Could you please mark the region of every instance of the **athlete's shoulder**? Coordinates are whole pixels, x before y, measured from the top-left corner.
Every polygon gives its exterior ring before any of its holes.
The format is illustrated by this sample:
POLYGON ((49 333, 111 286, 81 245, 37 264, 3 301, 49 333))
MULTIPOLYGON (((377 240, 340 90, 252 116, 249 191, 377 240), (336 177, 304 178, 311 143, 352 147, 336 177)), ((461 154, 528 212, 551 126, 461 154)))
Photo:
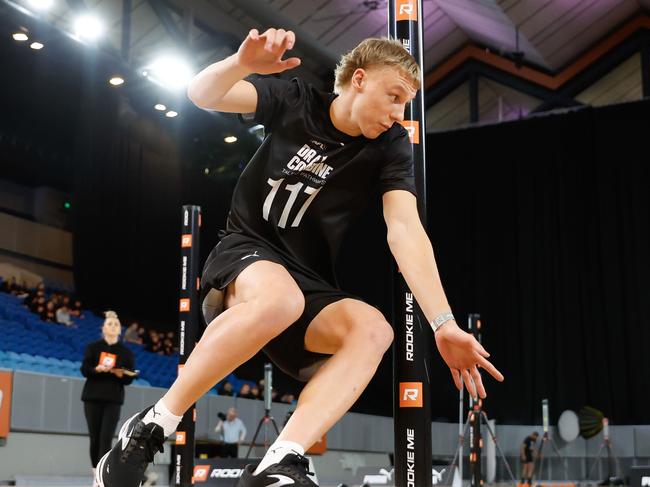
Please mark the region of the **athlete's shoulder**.
POLYGON ((302 100, 314 90, 310 85, 300 78, 295 77, 290 79, 275 77, 277 76, 266 76, 254 75, 246 79, 256 88, 258 95, 264 98, 274 99, 279 99, 283 102, 291 104, 296 103, 302 100))

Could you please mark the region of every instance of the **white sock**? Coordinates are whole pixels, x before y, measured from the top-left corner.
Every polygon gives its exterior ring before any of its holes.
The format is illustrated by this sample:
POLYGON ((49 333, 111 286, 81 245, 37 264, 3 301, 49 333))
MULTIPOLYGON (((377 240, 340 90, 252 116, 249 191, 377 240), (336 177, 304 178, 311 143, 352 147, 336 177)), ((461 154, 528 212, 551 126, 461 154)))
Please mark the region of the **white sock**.
POLYGON ((163 428, 165 437, 169 436, 175 432, 183 416, 176 416, 170 412, 161 399, 147 413, 142 421, 146 424, 153 422, 159 425, 163 428))
POLYGON ((253 475, 257 475, 270 466, 279 462, 289 453, 295 453, 300 455, 304 455, 304 448, 300 445, 294 442, 288 441, 277 441, 270 446, 268 451, 255 471, 253 475))

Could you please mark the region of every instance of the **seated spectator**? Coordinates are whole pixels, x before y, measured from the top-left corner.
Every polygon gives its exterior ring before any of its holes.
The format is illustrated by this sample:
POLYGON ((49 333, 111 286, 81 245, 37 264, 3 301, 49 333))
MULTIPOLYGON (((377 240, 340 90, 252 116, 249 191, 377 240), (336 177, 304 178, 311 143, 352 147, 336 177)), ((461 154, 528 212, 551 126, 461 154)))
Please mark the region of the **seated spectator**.
POLYGON ((2 285, 0 289, 1 290, 8 294, 12 294, 21 298, 25 298, 28 294, 24 281, 22 285, 17 283, 19 282, 13 276, 10 280, 6 281, 2 281, 2 285))
POLYGON ((29 295, 26 284, 24 281, 22 285, 17 284, 12 292, 13 296, 14 295, 21 299, 25 298, 29 295))
POLYGON ((19 285, 16 279, 13 275, 10 280, 4 281, 3 280, 1 290, 6 293, 16 295, 20 293, 24 293, 24 288, 19 285))
POLYGON ((44 291, 38 291, 32 296, 28 296, 25 301, 26 306, 28 307, 31 312, 39 314, 41 313, 37 311, 37 307, 41 306, 45 307, 46 301, 45 295, 44 291))
POLYGON ((54 302, 50 300, 46 303, 45 307, 45 311, 41 314, 41 318, 43 321, 52 322, 56 322, 56 312, 54 302))
POLYGON ((133 322, 127 329, 124 335, 123 340, 125 342, 138 344, 142 344, 142 340, 139 334, 139 325, 137 322, 133 322))
POLYGON ((137 331, 139 339, 141 344, 145 344, 146 336, 147 336, 146 331, 144 327, 139 325, 137 331))
POLYGON ((41 298, 45 299, 45 292, 42 290, 33 290, 24 298, 23 304, 27 307, 34 313, 34 307, 37 306, 38 300, 41 298))
POLYGON ((250 390, 251 399, 262 399, 258 386, 252 386, 250 390))
POLYGON ((154 330, 149 330, 149 340, 147 348, 148 351, 162 355, 164 353, 163 348, 163 343, 161 339, 159 333, 154 330))
POLYGON ((10 278, 12 279, 7 280, 3 280, 1 284, 0 285, 0 291, 4 292, 5 293, 11 293, 12 287, 15 282, 15 277, 10 278))
POLYGON ((45 296, 40 296, 33 304, 31 308, 30 308, 32 312, 38 315, 42 318, 46 310, 46 301, 45 296))
POLYGON ((280 402, 288 404, 293 404, 295 401, 295 396, 292 394, 285 394, 281 397, 280 402))
POLYGON ((221 387, 220 392, 219 390, 219 395, 228 396, 233 396, 234 394, 234 390, 233 385, 229 381, 225 381, 221 387))
POLYGON ((70 309, 70 315, 76 317, 80 319, 84 319, 84 316, 82 310, 82 304, 80 300, 75 300, 74 304, 70 309))
POLYGON ((56 322, 63 325, 67 327, 76 327, 70 316, 69 310, 67 306, 64 305, 57 309, 55 314, 56 322))
POLYGON ((167 337, 166 337, 163 342, 162 350, 165 355, 173 355, 174 351, 174 345, 173 340, 167 337))
POLYGON ((251 393, 251 386, 247 383, 243 383, 237 396, 240 398, 252 399, 254 398, 251 393))

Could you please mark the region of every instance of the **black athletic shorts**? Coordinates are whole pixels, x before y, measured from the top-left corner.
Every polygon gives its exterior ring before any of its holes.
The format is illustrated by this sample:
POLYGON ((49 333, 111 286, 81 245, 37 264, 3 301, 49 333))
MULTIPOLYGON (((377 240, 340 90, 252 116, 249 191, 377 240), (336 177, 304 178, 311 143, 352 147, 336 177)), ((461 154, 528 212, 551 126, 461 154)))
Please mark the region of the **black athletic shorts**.
POLYGON ((524 452, 525 458, 524 463, 532 463, 533 461, 533 459, 532 450, 525 449, 524 452))
POLYGON ((330 356, 305 350, 304 341, 307 328, 320 311, 328 305, 345 298, 360 299, 328 284, 317 275, 284 258, 262 241, 240 234, 233 233, 225 235, 208 257, 204 266, 201 281, 201 303, 211 288, 223 290, 249 265, 260 260, 270 261, 281 265, 287 270, 303 293, 305 300, 305 307, 302 316, 281 334, 268 343, 263 350, 276 366, 292 377, 306 382, 330 356))

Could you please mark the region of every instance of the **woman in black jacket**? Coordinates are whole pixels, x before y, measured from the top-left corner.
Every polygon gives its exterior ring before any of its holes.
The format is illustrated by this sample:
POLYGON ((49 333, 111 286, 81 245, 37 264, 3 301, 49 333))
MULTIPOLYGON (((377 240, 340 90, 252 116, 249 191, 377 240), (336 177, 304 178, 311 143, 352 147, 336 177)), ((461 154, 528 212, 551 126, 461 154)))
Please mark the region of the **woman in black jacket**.
POLYGON ((90 437, 90 454, 93 472, 100 458, 111 449, 112 441, 120 415, 120 410, 124 400, 124 386, 130 384, 134 379, 133 375, 127 375, 124 371, 133 371, 135 367, 133 352, 120 343, 121 325, 116 313, 112 311, 107 311, 102 329, 103 339, 89 344, 86 349, 81 369, 82 374, 87 378, 81 398, 84 403, 84 410, 90 437))

